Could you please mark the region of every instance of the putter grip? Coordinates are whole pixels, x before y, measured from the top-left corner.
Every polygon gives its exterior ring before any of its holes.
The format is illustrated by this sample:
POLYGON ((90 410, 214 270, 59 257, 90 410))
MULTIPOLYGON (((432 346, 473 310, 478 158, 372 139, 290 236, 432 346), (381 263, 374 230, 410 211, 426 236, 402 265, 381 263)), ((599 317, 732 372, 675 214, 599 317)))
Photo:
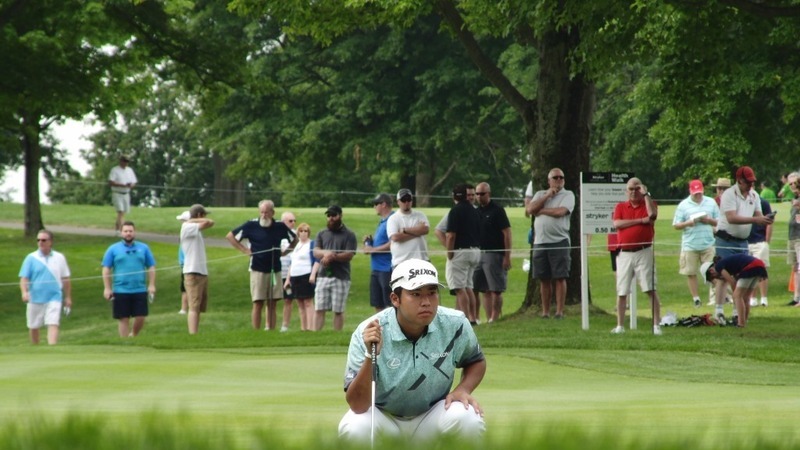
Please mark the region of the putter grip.
POLYGON ((372 370, 373 380, 376 378, 377 374, 377 356, 376 351, 377 353, 377 347, 376 343, 372 343, 371 346, 371 350, 372 370))

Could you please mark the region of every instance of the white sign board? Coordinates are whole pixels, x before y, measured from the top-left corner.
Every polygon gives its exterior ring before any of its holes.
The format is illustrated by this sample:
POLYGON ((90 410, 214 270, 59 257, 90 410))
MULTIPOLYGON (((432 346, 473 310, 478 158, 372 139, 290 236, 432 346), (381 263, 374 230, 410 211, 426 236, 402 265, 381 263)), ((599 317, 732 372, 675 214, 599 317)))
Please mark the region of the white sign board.
POLYGON ((589 330, 589 304, 588 244, 587 235, 615 233, 613 225, 612 215, 617 203, 626 199, 625 186, 627 182, 635 174, 626 172, 605 172, 585 173, 581 172, 580 198, 581 224, 581 249, 582 329, 589 330))
POLYGON ((617 203, 625 200, 625 185, 629 179, 633 177, 633 173, 607 172, 598 173, 581 173, 581 210, 583 226, 582 234, 603 234, 614 233, 612 221, 612 214, 617 203))

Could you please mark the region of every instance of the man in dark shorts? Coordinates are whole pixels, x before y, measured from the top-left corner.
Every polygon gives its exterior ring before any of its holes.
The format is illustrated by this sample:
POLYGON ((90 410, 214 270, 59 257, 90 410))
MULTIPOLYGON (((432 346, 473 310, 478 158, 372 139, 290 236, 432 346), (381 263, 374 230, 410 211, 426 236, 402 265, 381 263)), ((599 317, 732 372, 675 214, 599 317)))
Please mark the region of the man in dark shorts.
POLYGON ((534 278, 539 279, 542 304, 541 318, 549 318, 551 299, 554 295, 556 302, 556 319, 563 318, 567 285, 566 281, 570 274, 570 217, 575 205, 575 197, 571 191, 564 189, 565 181, 563 170, 554 167, 548 174, 548 189, 538 191, 526 207, 526 213, 535 217, 532 266, 534 278))
POLYGON ((151 251, 147 245, 135 240, 135 227, 133 222, 125 221, 121 228, 122 241, 112 244, 107 250, 102 261, 102 269, 104 288, 104 298, 112 302, 113 317, 118 320, 119 337, 137 336, 144 326, 145 318, 148 314, 148 295, 152 301, 156 291, 155 282, 156 277, 155 260, 151 251), (130 328, 130 317, 134 317, 133 329, 130 328))
MULTIPOLYGON (((708 282, 714 282, 714 280, 722 280, 733 289, 733 295, 736 308, 739 313, 736 323, 737 327, 745 327, 749 316, 750 307, 749 300, 761 280, 769 278, 764 261, 750 255, 738 253, 723 258, 715 257, 713 263, 709 262, 702 264, 700 270, 701 276, 708 282)), ((719 324, 726 324, 720 320, 719 324)))

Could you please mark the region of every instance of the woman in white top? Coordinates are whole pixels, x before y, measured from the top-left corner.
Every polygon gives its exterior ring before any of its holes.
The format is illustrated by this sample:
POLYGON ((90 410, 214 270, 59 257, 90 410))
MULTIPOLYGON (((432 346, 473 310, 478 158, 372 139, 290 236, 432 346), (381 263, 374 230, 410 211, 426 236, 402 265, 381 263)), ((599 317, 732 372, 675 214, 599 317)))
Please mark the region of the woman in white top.
MULTIPOLYGON (((297 228, 298 242, 291 254, 291 262, 286 280, 284 284, 284 290, 291 289, 293 298, 297 301, 301 327, 301 331, 308 331, 313 329, 313 319, 315 314, 313 304, 316 275, 319 263, 313 256, 314 241, 310 239, 311 232, 308 223, 301 223, 297 228)), ((284 322, 283 327, 288 328, 288 324, 284 322)))

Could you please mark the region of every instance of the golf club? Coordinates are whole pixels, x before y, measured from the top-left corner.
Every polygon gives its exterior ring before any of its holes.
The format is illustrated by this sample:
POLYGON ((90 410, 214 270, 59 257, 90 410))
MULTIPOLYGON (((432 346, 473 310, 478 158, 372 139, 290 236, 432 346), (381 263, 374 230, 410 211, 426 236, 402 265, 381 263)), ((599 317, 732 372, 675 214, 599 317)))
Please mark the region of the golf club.
POLYGON ((372 342, 371 347, 372 374, 371 389, 371 437, 370 435, 371 448, 374 448, 375 438, 375 419, 376 397, 376 389, 377 367, 376 361, 377 357, 376 353, 377 351, 376 343, 372 342))

